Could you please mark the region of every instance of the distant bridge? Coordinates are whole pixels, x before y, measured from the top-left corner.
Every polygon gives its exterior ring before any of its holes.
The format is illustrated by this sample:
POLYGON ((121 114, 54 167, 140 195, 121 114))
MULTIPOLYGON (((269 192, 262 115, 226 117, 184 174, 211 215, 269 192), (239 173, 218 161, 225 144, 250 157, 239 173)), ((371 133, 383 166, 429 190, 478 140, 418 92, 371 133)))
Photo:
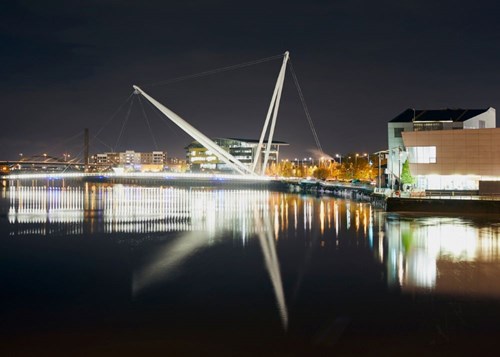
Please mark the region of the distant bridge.
POLYGON ((111 170, 112 165, 108 163, 90 163, 86 165, 83 161, 76 159, 69 160, 64 157, 56 157, 48 155, 35 155, 28 157, 24 157, 18 160, 12 160, 0 161, 0 174, 6 174, 13 173, 11 174, 22 173, 27 171, 31 172, 35 171, 50 171, 50 169, 58 169, 55 171, 62 169, 73 171, 75 170, 80 171, 85 171, 85 167, 91 170, 97 168, 103 168, 111 170))

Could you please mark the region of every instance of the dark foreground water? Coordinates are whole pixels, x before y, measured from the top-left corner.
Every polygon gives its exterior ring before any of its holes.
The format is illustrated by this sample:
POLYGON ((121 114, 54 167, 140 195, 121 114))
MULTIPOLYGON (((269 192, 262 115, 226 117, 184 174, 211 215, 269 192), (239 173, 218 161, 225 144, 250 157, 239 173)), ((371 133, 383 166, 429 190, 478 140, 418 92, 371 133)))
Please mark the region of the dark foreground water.
POLYGON ((433 217, 387 214, 367 204, 340 199, 258 191, 86 185, 69 184, 64 187, 49 187, 37 183, 0 188, 0 356, 64 356, 221 355, 247 356, 360 355, 393 356, 424 355, 498 355, 500 347, 500 216, 478 217, 433 217))

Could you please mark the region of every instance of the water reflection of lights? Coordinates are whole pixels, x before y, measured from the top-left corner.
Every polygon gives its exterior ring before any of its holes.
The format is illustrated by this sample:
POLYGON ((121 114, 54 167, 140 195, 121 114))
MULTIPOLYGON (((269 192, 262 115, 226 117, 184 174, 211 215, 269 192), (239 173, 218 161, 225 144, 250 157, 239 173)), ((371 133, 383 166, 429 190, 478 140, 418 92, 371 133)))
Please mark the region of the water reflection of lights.
POLYGON ((351 221, 351 206, 350 202, 346 202, 346 226, 348 231, 350 229, 351 221))
MULTIPOLYGON (((222 229, 231 230, 240 225, 245 225, 251 218, 248 203, 253 210, 254 205, 266 206, 269 200, 269 191, 231 190, 221 191, 177 189, 160 187, 130 187, 119 185, 114 186, 70 187, 10 187, 9 191, 10 205, 8 219, 17 234, 23 234, 22 226, 28 224, 43 226, 50 224, 59 224, 65 234, 82 233, 83 224, 103 224, 102 228, 90 229, 92 231, 139 233, 203 230, 209 232, 222 229), (64 231, 64 224, 78 224, 80 229, 64 231)), ((246 231, 252 231, 252 225, 248 225, 246 231)), ((279 214, 275 213, 278 219, 279 214)))
POLYGON ((338 239, 339 228, 340 224, 339 215, 339 207, 337 202, 334 202, 334 215, 335 233, 336 233, 335 235, 338 239))
POLYGON ((478 227, 461 219, 455 218, 440 218, 406 219, 389 219, 386 224, 387 258, 388 278, 389 284, 398 284, 404 288, 422 288, 439 290, 446 288, 448 292, 452 289, 473 290, 468 292, 475 293, 486 292, 487 282, 483 287, 479 272, 473 284, 461 285, 459 274, 471 274, 466 270, 473 266, 481 266, 485 264, 493 264, 500 269, 500 227, 491 226, 487 227, 478 227))
POLYGON ((23 187, 9 187, 10 206, 8 216, 10 224, 41 223, 64 223, 79 222, 83 221, 83 192, 81 188, 23 187))
POLYGON ((320 233, 323 234, 325 229, 325 205, 324 201, 321 201, 320 204, 320 233))
POLYGON ((150 233, 196 231, 212 232, 223 230, 242 232, 241 241, 245 244, 249 236, 255 234, 253 223, 253 208, 269 210, 273 225, 273 232, 276 239, 283 238, 291 231, 295 234, 302 229, 306 238, 315 228, 324 236, 338 237, 342 227, 351 228, 351 217, 355 217, 356 231, 362 232, 363 236, 368 238, 372 247, 373 233, 372 210, 368 205, 349 201, 340 206, 337 200, 328 198, 300 197, 294 194, 271 193, 267 191, 251 190, 231 190, 181 189, 162 187, 142 187, 119 185, 88 184, 75 187, 11 186, 6 189, 5 196, 11 202, 8 214, 12 235, 39 233, 48 233, 53 230, 65 234, 81 234, 85 229, 92 233, 150 233))
POLYGON ((351 217, 355 218, 356 233, 371 237, 373 228, 372 211, 366 204, 351 202, 344 204, 333 198, 300 197, 294 194, 274 193, 268 191, 244 190, 181 189, 162 187, 143 187, 120 185, 87 184, 80 187, 35 187, 11 186, 2 194, 10 200, 9 220, 12 235, 31 234, 63 234, 68 235, 100 232, 109 234, 122 233, 148 233, 179 232, 179 236, 159 250, 149 262, 134 272, 132 286, 134 296, 158 282, 168 279, 193 255, 217 243, 230 232, 232 237, 243 245, 248 244, 248 240, 254 237, 258 238, 284 329, 288 327, 288 313, 276 247, 276 239, 286 239, 288 234, 302 231, 308 247, 312 247, 314 242, 319 242, 321 247, 328 247, 329 236, 333 238, 338 249, 342 227, 351 228, 351 217))

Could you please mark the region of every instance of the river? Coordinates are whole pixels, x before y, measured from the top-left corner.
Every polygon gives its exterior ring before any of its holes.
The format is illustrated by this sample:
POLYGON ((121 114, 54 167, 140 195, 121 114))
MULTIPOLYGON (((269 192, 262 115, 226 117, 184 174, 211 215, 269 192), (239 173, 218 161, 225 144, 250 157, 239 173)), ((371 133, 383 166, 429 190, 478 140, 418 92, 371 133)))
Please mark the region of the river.
POLYGON ((389 214, 366 203, 337 198, 253 190, 229 190, 201 188, 148 187, 119 185, 29 182, 0 188, 0 352, 4 355, 256 355, 291 356, 314 355, 440 355, 444 353, 493 355, 500 332, 500 216, 444 216, 389 214))

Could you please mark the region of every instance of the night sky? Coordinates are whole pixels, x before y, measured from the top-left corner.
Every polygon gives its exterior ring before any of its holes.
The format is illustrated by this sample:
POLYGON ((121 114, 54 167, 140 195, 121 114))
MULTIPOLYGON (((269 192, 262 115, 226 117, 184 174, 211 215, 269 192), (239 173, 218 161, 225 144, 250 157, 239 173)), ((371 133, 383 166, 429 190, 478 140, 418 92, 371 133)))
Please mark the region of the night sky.
MULTIPOLYGON (((146 152, 156 149, 139 101, 126 102, 136 84, 210 137, 258 138, 281 64, 281 59, 218 74, 161 85, 153 84, 174 78, 281 54, 288 50, 325 153, 373 152, 387 147, 387 122, 406 108, 500 108, 500 6, 497 1, 433 1, 411 0, 387 1, 213 1, 122 1, 118 0, 46 1, 0 1, 0 118, 0 160, 17 158, 20 152, 27 156, 46 152, 60 157, 64 151, 81 155, 84 128, 89 128, 91 137, 100 132, 92 142, 91 152, 132 149, 146 152), (112 117, 113 113, 125 102, 124 106, 112 117), (127 125, 123 125, 130 107, 127 125)), ((316 146, 291 77, 287 72, 275 138, 290 143, 281 158, 312 156, 316 146)), ((168 151, 169 156, 184 157, 184 148, 192 139, 172 124, 164 122, 143 98, 142 103, 159 149, 168 151)))

